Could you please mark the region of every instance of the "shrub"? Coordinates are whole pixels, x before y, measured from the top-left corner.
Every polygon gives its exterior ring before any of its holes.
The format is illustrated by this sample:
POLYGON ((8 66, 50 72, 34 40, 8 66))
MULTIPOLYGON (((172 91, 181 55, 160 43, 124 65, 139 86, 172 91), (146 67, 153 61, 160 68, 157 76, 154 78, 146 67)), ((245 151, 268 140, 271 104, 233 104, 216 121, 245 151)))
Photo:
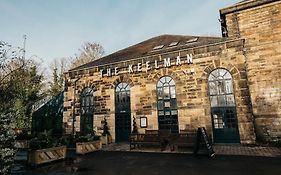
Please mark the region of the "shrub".
POLYGON ((14 146, 15 144, 15 135, 13 129, 12 131, 11 123, 12 125, 11 119, 13 118, 12 114, 8 113, 10 114, 0 114, 0 174, 7 175, 5 174, 9 174, 14 160, 14 156, 16 152, 16 150, 14 146))

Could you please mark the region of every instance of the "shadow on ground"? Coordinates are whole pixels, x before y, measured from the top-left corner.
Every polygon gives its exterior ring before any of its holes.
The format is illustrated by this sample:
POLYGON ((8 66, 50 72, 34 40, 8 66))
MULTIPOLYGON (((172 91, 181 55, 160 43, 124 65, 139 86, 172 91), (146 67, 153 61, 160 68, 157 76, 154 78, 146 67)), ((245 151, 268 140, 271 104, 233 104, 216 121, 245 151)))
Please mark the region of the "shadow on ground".
POLYGON ((67 160, 41 166, 27 170, 24 174, 28 175, 35 174, 58 175, 71 174, 86 175, 90 174, 111 175, 168 175, 199 175, 206 174, 210 175, 227 174, 229 175, 246 174, 265 175, 263 174, 272 175, 281 174, 281 157, 260 157, 216 155, 212 158, 205 156, 194 156, 190 154, 151 153, 129 152, 121 152, 101 151, 82 156, 77 157, 75 161, 67 160))

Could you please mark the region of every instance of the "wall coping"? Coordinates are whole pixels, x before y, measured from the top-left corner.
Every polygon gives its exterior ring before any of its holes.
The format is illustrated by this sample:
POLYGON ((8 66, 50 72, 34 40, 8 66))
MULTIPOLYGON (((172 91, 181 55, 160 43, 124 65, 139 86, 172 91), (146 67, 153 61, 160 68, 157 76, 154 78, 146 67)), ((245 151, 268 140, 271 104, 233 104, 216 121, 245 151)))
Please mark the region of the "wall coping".
POLYGON ((221 9, 220 8, 220 13, 221 15, 225 15, 231 13, 243 10, 255 7, 266 4, 279 1, 281 0, 255 0, 253 1, 249 1, 241 2, 231 6, 221 9))

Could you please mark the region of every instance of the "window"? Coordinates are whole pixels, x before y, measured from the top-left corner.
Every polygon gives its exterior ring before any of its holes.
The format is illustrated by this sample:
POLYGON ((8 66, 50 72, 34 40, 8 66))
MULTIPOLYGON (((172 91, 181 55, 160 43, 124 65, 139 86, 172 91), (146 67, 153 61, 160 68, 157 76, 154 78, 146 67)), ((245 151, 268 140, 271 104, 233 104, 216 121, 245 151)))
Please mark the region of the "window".
POLYGON ((152 49, 155 50, 161 49, 165 46, 163 45, 159 45, 157 46, 156 46, 152 49))
POLYGON ((124 112, 130 110, 128 109, 130 106, 130 86, 126 83, 119 83, 116 88, 116 103, 117 111, 120 112, 124 112))
POLYGON ((216 107, 231 106, 235 106, 234 96, 233 91, 232 78, 230 74, 227 70, 223 69, 216 69, 210 73, 208 80, 209 87, 209 91, 210 97, 211 107, 216 107))
POLYGON ((186 41, 187 44, 195 42, 199 39, 197 38, 192 38, 186 41))
POLYGON ((93 128, 93 121, 94 105, 93 90, 90 88, 85 88, 82 93, 80 97, 80 129, 81 133, 85 134, 90 133, 92 132, 93 128))
POLYGON ((178 42, 173 42, 169 44, 169 47, 177 46, 179 42, 177 41, 178 42))
POLYGON ((157 83, 157 100, 158 114, 158 118, 159 130, 163 129, 167 129, 171 130, 172 133, 178 133, 178 121, 176 97, 176 89, 174 80, 171 77, 167 76, 163 76, 157 83))

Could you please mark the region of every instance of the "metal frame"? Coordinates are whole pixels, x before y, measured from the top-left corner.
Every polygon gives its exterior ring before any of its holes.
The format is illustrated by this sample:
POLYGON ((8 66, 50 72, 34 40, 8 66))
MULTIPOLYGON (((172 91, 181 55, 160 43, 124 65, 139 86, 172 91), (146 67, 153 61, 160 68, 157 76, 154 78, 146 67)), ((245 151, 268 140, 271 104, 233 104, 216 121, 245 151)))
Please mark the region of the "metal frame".
POLYGON ((129 84, 125 83, 126 82, 122 82, 118 84, 115 89, 115 126, 116 140, 117 142, 122 141, 128 141, 129 135, 131 131, 131 114, 130 95, 130 88, 129 84), (125 135, 129 134, 128 135, 128 136, 125 135))
POLYGON ((157 104, 158 118, 159 130, 163 129, 167 129, 171 130, 172 133, 178 133, 179 129, 178 128, 178 114, 177 107, 176 90, 176 86, 174 80, 169 76, 162 76, 157 83, 156 87, 157 97, 157 104))
POLYGON ((80 96, 80 132, 83 134, 87 134, 92 132, 93 128, 93 124, 94 106, 94 102, 93 89, 86 87, 82 92, 80 96), (88 126, 85 126, 86 125, 88 126))
MULTIPOLYGON (((236 109, 235 96, 233 86, 233 79, 229 71, 225 69, 221 68, 219 68, 214 70, 209 74, 208 79, 209 95, 211 112, 213 131, 213 133, 219 135, 218 133, 221 131, 221 133, 227 133, 228 129, 231 133, 231 130, 237 130, 236 136, 239 137, 239 138, 234 138, 234 142, 240 142, 236 109), (220 116, 214 113, 219 112, 220 116), (214 117, 217 116, 217 118, 214 117)), ((226 140, 226 142, 231 142, 231 140, 226 140)), ((215 140, 219 140, 218 138, 214 138, 215 140)))

